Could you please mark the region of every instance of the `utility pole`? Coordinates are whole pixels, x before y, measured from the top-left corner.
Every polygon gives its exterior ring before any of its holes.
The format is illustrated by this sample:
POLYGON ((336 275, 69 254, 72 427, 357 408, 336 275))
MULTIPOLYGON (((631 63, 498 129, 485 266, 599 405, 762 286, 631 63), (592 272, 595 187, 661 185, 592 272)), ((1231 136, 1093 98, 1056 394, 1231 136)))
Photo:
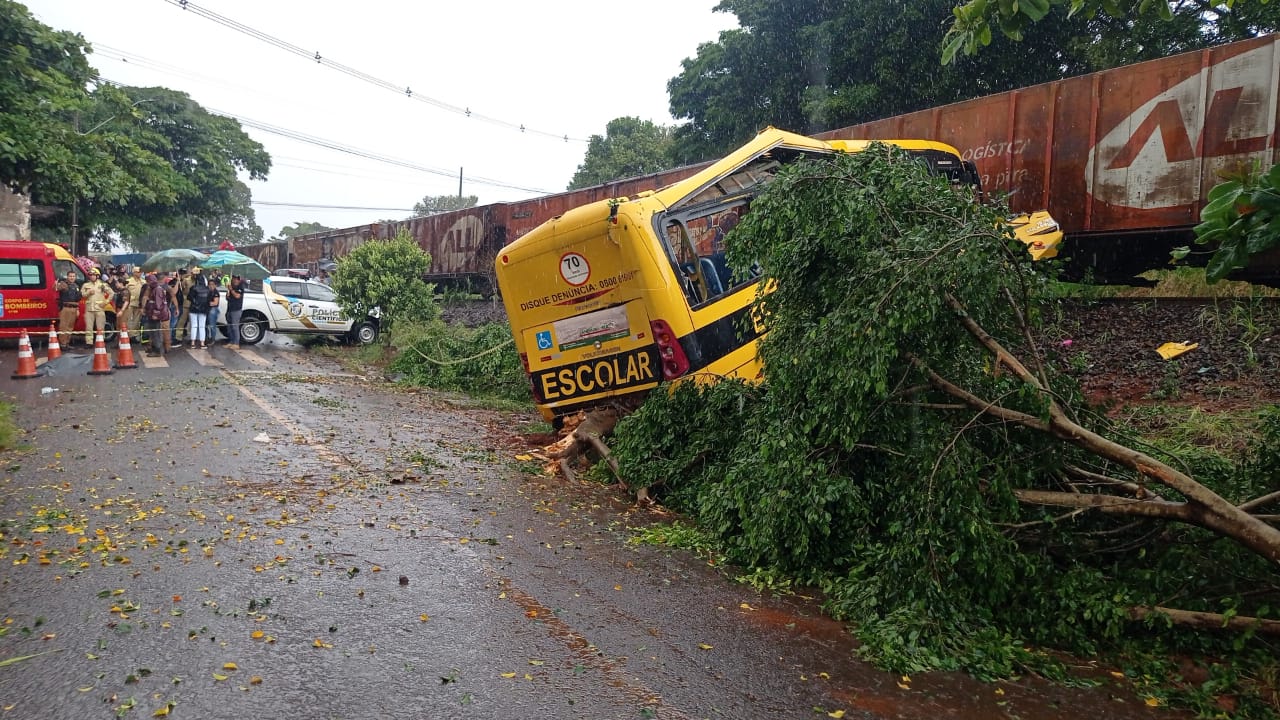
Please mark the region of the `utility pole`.
POLYGON ((82 251, 79 246, 78 235, 78 197, 73 200, 71 215, 70 242, 71 254, 78 256, 87 256, 87 251, 82 251))
MULTIPOLYGON (((78 194, 73 200, 71 212, 70 245, 71 253, 77 256, 87 256, 87 252, 82 252, 79 247, 78 234, 78 194)), ((73 123, 73 128, 77 135, 79 135, 79 125, 80 113, 77 109, 74 114, 73 123)))
POLYGON ((460 200, 463 196, 463 169, 464 168, 460 167, 459 176, 458 196, 460 200))

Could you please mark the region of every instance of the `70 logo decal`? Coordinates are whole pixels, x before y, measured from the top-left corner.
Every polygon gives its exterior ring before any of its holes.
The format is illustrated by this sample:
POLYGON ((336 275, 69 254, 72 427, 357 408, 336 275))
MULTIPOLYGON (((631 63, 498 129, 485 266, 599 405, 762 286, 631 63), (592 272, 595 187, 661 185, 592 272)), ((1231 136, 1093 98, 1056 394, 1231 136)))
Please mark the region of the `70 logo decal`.
POLYGON ((586 283, 590 276, 590 268, 587 259, 579 253, 569 252, 561 256, 559 264, 559 271, 562 278, 571 286, 580 286, 586 283))

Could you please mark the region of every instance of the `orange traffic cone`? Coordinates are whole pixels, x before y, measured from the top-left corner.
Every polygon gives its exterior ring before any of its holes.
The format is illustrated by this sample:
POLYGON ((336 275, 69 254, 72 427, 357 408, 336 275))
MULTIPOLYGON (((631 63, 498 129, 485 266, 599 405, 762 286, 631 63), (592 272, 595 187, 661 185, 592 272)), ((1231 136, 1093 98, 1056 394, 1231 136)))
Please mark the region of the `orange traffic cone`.
POLYGON ((37 371, 34 357, 27 332, 23 330, 20 337, 18 351, 18 366, 16 372, 10 376, 13 379, 27 379, 40 376, 42 373, 37 371))
POLYGON ((62 354, 58 337, 54 324, 51 324, 49 332, 48 344, 47 361, 51 361, 60 358, 62 354))
POLYGON ((107 356, 103 334, 99 331, 95 337, 93 360, 92 369, 87 373, 90 375, 108 375, 114 372, 110 366, 109 360, 107 356))
POLYGON ((121 323, 117 357, 115 368, 120 369, 134 369, 138 367, 137 363, 135 362, 130 343, 130 339, 125 324, 121 323))

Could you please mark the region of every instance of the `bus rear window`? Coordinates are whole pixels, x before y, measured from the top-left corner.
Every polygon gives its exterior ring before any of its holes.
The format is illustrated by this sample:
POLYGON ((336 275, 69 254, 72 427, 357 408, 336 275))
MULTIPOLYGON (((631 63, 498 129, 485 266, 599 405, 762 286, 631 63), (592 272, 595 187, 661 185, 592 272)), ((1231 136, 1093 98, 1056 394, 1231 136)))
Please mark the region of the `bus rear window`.
POLYGON ((0 260, 0 288, 5 290, 18 289, 42 288, 46 286, 44 275, 44 263, 36 258, 29 260, 0 260))

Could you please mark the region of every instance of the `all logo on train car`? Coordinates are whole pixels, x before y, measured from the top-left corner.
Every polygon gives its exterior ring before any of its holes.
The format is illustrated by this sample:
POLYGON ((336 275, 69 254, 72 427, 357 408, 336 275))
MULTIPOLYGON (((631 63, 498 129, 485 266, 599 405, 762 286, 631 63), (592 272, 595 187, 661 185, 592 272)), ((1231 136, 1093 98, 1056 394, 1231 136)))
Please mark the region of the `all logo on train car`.
POLYGON ((1264 167, 1270 164, 1271 136, 1276 125, 1277 91, 1271 84, 1280 72, 1278 46, 1272 42, 1212 64, 1151 98, 1107 132, 1092 149, 1084 171, 1087 190, 1096 198, 1114 205, 1143 209, 1167 208, 1195 203, 1200 199, 1201 183, 1185 181, 1191 176, 1213 184, 1215 172, 1259 160, 1264 167))

